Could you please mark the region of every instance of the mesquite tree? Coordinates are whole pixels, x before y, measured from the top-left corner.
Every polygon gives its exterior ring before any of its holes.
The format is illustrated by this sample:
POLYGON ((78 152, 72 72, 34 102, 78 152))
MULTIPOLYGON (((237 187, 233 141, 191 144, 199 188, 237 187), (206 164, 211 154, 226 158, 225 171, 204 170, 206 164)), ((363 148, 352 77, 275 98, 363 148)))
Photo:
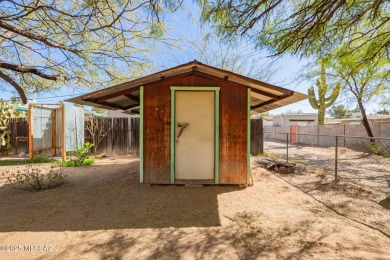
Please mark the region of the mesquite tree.
POLYGON ((127 0, 108 1, 96 0, 66 0, 62 1, 52 0, 1 0, 0 5, 0 90, 12 86, 19 94, 23 102, 26 103, 26 92, 31 93, 54 89, 61 86, 74 87, 92 87, 99 88, 138 76, 149 63, 147 54, 153 51, 156 41, 165 42, 165 27, 162 19, 165 11, 175 9, 181 2, 166 0, 135 1, 127 0))
POLYGON ((284 0, 245 0, 197 0, 201 6, 203 20, 214 25, 219 33, 227 38, 247 36, 249 40, 258 46, 263 46, 273 51, 277 55, 287 53, 297 54, 301 56, 308 56, 328 53, 343 44, 348 48, 338 49, 337 55, 353 54, 356 50, 363 49, 366 51, 360 60, 354 61, 363 63, 367 60, 383 57, 389 59, 390 33, 390 10, 388 0, 358 0, 354 1, 336 0, 307 1, 303 0, 292 1, 284 0))
POLYGON ((361 50, 349 55, 345 55, 341 57, 333 56, 335 57, 329 59, 330 69, 332 70, 328 74, 333 82, 340 82, 343 90, 342 94, 350 98, 355 101, 362 115, 362 123, 364 126, 369 137, 373 137, 373 133, 367 118, 366 108, 369 103, 376 102, 380 103, 382 101, 389 95, 390 87, 390 66, 385 60, 379 57, 369 60, 364 63, 357 63, 355 59, 361 59, 367 51, 361 50))

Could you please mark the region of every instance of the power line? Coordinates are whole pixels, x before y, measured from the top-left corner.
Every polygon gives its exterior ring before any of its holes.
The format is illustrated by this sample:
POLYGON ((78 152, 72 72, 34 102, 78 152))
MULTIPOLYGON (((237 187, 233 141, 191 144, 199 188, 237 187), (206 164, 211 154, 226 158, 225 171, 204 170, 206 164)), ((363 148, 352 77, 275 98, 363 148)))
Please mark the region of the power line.
MULTIPOLYGON (((87 93, 80 93, 76 94, 62 95, 55 96, 43 97, 33 97, 28 99, 39 100, 52 100, 61 99, 65 97, 71 97, 80 95, 89 94, 87 93)), ((11 101, 11 99, 0 99, 6 101, 11 101)))
POLYGON ((34 99, 53 99, 67 97, 82 95, 87 94, 89 93, 78 93, 76 94, 63 95, 55 96, 47 97, 43 97, 31 98, 34 99))

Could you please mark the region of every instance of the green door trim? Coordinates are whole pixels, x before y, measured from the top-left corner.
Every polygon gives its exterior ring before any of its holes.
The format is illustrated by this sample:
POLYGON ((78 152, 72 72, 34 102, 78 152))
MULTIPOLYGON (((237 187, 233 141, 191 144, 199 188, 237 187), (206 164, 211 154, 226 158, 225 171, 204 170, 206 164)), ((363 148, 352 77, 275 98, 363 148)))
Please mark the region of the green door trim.
POLYGON ((220 87, 186 86, 170 86, 171 92, 171 139, 170 143, 171 145, 170 150, 171 148, 170 154, 171 158, 170 163, 170 183, 174 185, 175 177, 175 141, 174 143, 175 137, 175 91, 214 91, 215 93, 215 142, 214 179, 215 184, 219 184, 219 93, 220 87))
POLYGON ((140 114, 139 133, 140 131, 139 139, 139 143, 140 163, 140 183, 143 183, 144 181, 144 152, 143 154, 144 148, 143 144, 144 124, 144 88, 142 85, 140 88, 140 114))
POLYGON ((250 155, 250 145, 251 127, 250 116, 251 106, 250 102, 251 94, 251 90, 252 89, 248 88, 247 95, 247 185, 251 184, 251 174, 250 155))

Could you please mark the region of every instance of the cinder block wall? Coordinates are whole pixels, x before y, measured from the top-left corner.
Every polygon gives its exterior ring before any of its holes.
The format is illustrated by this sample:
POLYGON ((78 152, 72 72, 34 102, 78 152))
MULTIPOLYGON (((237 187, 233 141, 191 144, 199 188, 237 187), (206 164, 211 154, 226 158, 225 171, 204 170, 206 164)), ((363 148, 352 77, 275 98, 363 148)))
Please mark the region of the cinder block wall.
POLYGON ((290 127, 288 126, 284 126, 282 127, 275 127, 275 138, 279 140, 286 140, 287 138, 287 137, 286 133, 290 133, 290 127))
MULTIPOLYGON (((343 136, 358 137, 367 137, 366 131, 363 125, 326 125, 322 126, 297 126, 297 135, 296 142, 301 144, 310 145, 333 146, 335 145, 335 138, 323 136, 324 137, 310 136, 311 135, 343 136)), ((286 140, 286 133, 290 133, 290 127, 286 126, 284 127, 264 126, 264 138, 269 139, 286 140)), ((390 138, 390 122, 386 122, 384 123, 376 123, 371 125, 374 137, 386 138, 390 138)), ((340 146, 349 146, 351 147, 361 145, 364 139, 360 138, 348 138, 340 137, 338 140, 340 146)), ((390 148, 390 140, 381 140, 382 145, 390 148)))
POLYGON ((307 144, 311 145, 318 144, 318 137, 309 135, 317 135, 318 133, 318 127, 316 126, 298 126, 297 132, 298 134, 296 139, 297 141, 297 143, 303 144, 307 144))
POLYGON ((386 138, 390 138, 390 122, 386 122, 388 123, 380 123, 379 129, 380 137, 386 138))

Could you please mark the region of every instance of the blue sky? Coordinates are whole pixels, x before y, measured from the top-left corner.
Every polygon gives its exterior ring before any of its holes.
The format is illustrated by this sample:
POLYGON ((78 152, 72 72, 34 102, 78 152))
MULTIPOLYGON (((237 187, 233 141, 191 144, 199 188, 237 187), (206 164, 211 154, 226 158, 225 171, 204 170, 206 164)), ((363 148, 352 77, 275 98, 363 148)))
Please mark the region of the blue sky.
MULTIPOLYGON (((176 39, 176 43, 180 44, 182 40, 189 41, 201 40, 200 30, 207 31, 208 29, 200 26, 199 18, 200 12, 198 7, 193 3, 186 3, 185 9, 179 10, 167 17, 167 27, 171 28, 169 32, 169 37, 176 39)), ((297 58, 286 55, 280 58, 276 63, 277 70, 273 76, 268 82, 276 85, 306 94, 308 88, 315 82, 302 81, 298 82, 297 77, 304 68, 306 61, 302 61, 297 58)), ((153 57, 154 68, 149 71, 145 71, 145 75, 151 73, 191 61, 199 58, 189 49, 180 50, 178 49, 168 49, 164 46, 160 46, 160 52, 153 57)), ((64 86, 57 92, 44 93, 28 96, 35 99, 40 103, 53 103, 79 95, 90 92, 88 89, 71 89, 64 86)), ((291 112, 295 112, 299 110, 305 113, 317 112, 310 105, 308 101, 306 100, 294 104, 270 111, 271 114, 277 114, 291 112)), ((263 61, 268 54, 263 51, 256 50, 252 43, 242 42, 239 48, 246 54, 250 53, 251 59, 258 59, 263 61)), ((4 92, 1 98, 8 99, 14 94, 10 91, 4 92)))

